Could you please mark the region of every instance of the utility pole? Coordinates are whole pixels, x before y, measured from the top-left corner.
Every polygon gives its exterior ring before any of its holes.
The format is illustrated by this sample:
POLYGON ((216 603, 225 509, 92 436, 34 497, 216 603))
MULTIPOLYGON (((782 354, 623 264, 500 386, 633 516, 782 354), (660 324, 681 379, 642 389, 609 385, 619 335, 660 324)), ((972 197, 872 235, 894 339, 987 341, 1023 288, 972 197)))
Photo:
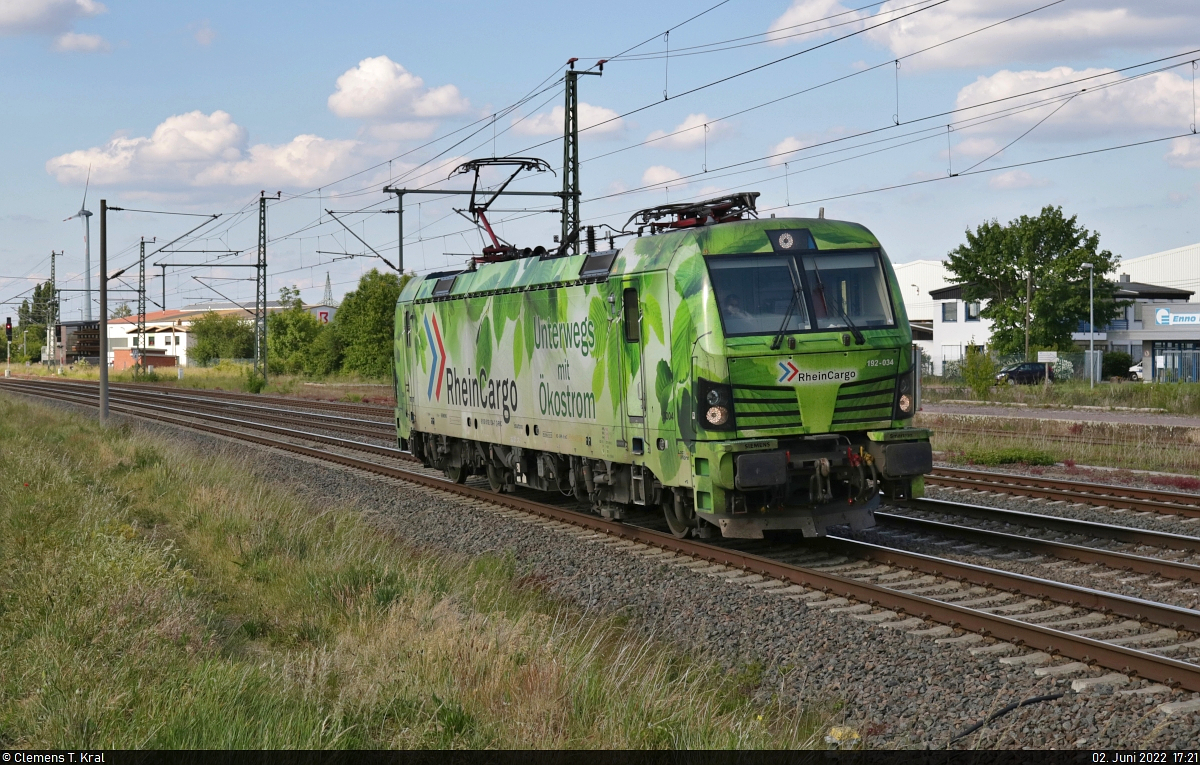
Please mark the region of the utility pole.
POLYGON ((1082 263, 1081 267, 1089 269, 1089 347, 1088 360, 1090 388, 1094 389, 1095 379, 1095 369, 1094 338, 1095 334, 1094 325, 1094 265, 1091 263, 1082 263))
MULTIPOLYGON (((264 192, 260 192, 258 261, 256 265, 257 277, 255 315, 255 353, 254 370, 256 374, 261 374, 263 381, 267 380, 267 281, 267 225, 266 214, 268 198, 264 192)), ((275 199, 281 198, 281 193, 276 193, 275 199)))
POLYGON ((1031 269, 1027 269, 1027 291, 1025 307, 1025 360, 1029 361, 1030 321, 1030 307, 1032 288, 1032 276, 1031 269))
POLYGON ((165 288, 166 289, 165 281, 165 277, 166 265, 160 263, 162 284, 161 283, 162 291, 162 300, 160 304, 161 308, 165 311, 166 309, 165 288))
POLYGON ((109 399, 107 354, 108 350, 107 331, 107 230, 106 226, 108 206, 106 200, 102 198, 100 210, 100 241, 99 268, 100 274, 99 291, 99 420, 102 426, 107 424, 109 399))
POLYGON ((56 288, 56 253, 51 251, 51 268, 49 298, 46 307, 46 344, 42 356, 49 370, 52 362, 46 353, 57 359, 55 344, 57 317, 57 304, 58 294, 56 288))
POLYGON ((146 371, 145 350, 147 345, 146 322, 146 292, 145 269, 145 247, 146 241, 143 236, 140 241, 138 297, 138 315, 137 334, 138 356, 138 373, 143 375, 146 371))
POLYGON ((564 254, 570 256, 578 253, 578 244, 580 221, 580 196, 578 136, 579 132, 577 82, 579 75, 602 75, 604 61, 599 61, 599 71, 575 71, 574 64, 577 58, 573 58, 568 61, 569 68, 565 75, 565 94, 563 182, 563 200, 561 242, 564 246, 564 254))

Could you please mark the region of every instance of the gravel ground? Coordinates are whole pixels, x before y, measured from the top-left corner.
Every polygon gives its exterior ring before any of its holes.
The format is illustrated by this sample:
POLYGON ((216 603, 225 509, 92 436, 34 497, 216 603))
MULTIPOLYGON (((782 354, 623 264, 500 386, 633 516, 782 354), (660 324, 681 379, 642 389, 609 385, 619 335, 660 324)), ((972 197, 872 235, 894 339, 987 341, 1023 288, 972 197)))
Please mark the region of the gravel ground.
POLYGON ((1167 715, 1157 709, 1162 702, 1199 699, 1200 695, 1180 692, 1140 695, 1123 691, 1147 686, 1143 680, 1121 689, 1103 685, 1078 695, 1070 690, 1070 679, 1036 676, 1027 668, 1000 664, 991 657, 970 655, 962 645, 941 645, 931 638, 912 636, 734 582, 690 570, 676 562, 656 562, 571 530, 499 514, 463 499, 272 450, 271 459, 263 459, 263 448, 165 425, 138 422, 139 426, 166 434, 174 441, 240 461, 264 479, 300 494, 319 508, 333 503, 350 505, 379 527, 422 547, 467 555, 508 554, 551 593, 581 607, 607 614, 625 613, 640 628, 692 650, 707 653, 735 671, 754 661, 764 666, 761 694, 780 693, 783 699, 839 705, 835 720, 856 728, 870 747, 947 747, 950 737, 1009 702, 1062 691, 1064 698, 1021 708, 953 746, 1023 748, 1200 748, 1200 715, 1187 712, 1167 715))

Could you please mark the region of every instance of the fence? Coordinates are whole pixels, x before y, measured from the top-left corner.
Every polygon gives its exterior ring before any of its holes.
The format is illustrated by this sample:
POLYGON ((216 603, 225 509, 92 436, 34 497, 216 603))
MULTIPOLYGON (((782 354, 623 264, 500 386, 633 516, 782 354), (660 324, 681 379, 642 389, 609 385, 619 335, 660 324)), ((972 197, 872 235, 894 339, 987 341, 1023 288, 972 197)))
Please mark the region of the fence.
MULTIPOLYGON (((1098 350, 1093 353, 1088 351, 1079 352, 1059 353, 1057 362, 1052 363, 1051 367, 1056 381, 1061 382, 1073 380, 1087 381, 1089 355, 1094 368, 1095 380, 1102 380, 1102 366, 1103 352, 1098 350)), ((942 380, 946 382, 963 382, 962 374, 965 357, 955 358, 943 356, 942 363, 942 380)), ((1022 354, 993 356, 997 371, 1014 364, 1022 363, 1026 360, 1022 354)))
POLYGON ((1165 350, 1157 352, 1154 359, 1154 381, 1159 382, 1200 382, 1200 350, 1165 350))

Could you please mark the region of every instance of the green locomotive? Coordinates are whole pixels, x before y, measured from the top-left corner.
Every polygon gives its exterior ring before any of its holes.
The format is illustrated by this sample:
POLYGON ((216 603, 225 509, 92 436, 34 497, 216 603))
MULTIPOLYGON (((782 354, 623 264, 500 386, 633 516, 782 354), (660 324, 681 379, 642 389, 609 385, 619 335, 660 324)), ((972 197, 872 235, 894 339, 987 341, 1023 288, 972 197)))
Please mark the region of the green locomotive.
POLYGON ((910 426, 919 405, 919 367, 894 271, 876 236, 859 224, 825 219, 753 218, 755 192, 700 203, 643 211, 637 236, 622 248, 558 257, 544 251, 410 280, 397 302, 395 344, 399 446, 456 481, 483 474, 497 493, 522 487, 574 495, 608 518, 622 518, 639 506, 660 507, 674 534, 758 538, 767 530, 797 530, 818 537, 831 525, 871 526, 881 496, 918 497, 933 463, 928 431, 910 426))

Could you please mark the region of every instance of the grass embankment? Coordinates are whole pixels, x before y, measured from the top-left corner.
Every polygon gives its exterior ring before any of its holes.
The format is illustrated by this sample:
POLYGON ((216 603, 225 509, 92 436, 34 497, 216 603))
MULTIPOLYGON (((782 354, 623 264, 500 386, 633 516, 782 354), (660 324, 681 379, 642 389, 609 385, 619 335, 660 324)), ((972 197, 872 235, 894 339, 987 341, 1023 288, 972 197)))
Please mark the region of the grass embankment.
POLYGON ((314 508, 284 489, 256 482, 244 466, 120 426, 103 431, 86 418, 0 396, 0 699, 0 748, 577 747, 787 747, 814 741, 814 719, 791 707, 752 701, 755 672, 727 672, 623 629, 615 620, 587 618, 518 581, 511 562, 493 558, 470 561, 421 553, 380 532, 347 507, 314 508))
POLYGON ((1020 463, 1038 465, 1064 463, 1200 475, 1200 429, 1179 427, 1029 418, 984 417, 942 414, 920 413, 915 424, 933 429, 932 445, 949 461, 967 464, 991 465, 1020 463))
MULTIPOLYGON (((248 373, 250 364, 222 362, 212 367, 184 367, 184 379, 178 379, 177 368, 167 367, 157 371, 152 375, 136 375, 134 370, 110 371, 110 381, 116 383, 149 383, 177 388, 259 392, 268 395, 281 395, 326 400, 391 404, 393 400, 390 380, 381 380, 348 374, 340 374, 319 378, 282 374, 269 376, 266 386, 260 389, 251 383, 248 373)), ((64 379, 98 380, 99 373, 97 367, 79 365, 58 375, 57 371, 34 365, 13 371, 23 376, 44 377, 64 379)))
MULTIPOLYGON (((1192 415, 1200 414, 1200 383, 1098 383, 1093 390, 1086 381, 1067 381, 1048 386, 1036 385, 994 386, 989 391, 988 400, 993 402, 1026 404, 1032 406, 1091 406, 1163 409, 1170 413, 1192 415)), ((972 390, 964 385, 942 385, 931 380, 926 382, 922 390, 924 402, 935 403, 945 400, 975 400, 972 390)))

